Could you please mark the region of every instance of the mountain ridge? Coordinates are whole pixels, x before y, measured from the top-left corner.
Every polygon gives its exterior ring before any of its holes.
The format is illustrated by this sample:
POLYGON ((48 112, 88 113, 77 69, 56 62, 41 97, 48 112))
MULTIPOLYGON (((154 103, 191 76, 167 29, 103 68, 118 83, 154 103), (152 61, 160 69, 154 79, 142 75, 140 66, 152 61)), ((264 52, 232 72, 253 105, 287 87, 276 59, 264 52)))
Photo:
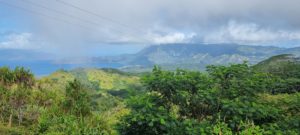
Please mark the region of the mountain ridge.
POLYGON ((119 69, 126 71, 131 71, 139 69, 145 69, 149 70, 154 65, 159 65, 166 69, 173 69, 180 68, 189 69, 200 70, 204 69, 207 65, 221 65, 232 63, 241 63, 247 61, 251 64, 255 64, 270 57, 275 55, 286 54, 292 54, 298 56, 300 55, 300 47, 292 48, 282 48, 271 46, 257 46, 249 45, 227 44, 165 44, 161 45, 154 45, 147 47, 143 49, 139 52, 135 54, 123 55, 111 57, 102 57, 94 58, 94 62, 106 62, 119 63, 123 66, 119 69))

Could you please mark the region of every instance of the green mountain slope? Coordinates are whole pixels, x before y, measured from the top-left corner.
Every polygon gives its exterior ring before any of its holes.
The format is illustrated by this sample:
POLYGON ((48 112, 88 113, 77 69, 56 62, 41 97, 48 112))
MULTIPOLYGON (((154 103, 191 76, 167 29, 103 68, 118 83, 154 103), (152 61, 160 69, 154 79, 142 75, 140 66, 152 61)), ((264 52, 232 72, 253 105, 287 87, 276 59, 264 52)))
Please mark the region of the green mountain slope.
POLYGON ((68 71, 60 70, 53 73, 52 74, 41 79, 41 82, 46 82, 50 83, 52 88, 53 87, 59 89, 63 88, 69 82, 75 79, 77 79, 92 89, 101 90, 117 90, 126 89, 133 86, 140 85, 139 81, 139 77, 120 72, 121 71, 113 70, 102 69, 86 68, 79 68, 72 70, 68 71))
POLYGON ((286 54, 282 54, 284 55, 280 55, 274 56, 257 64, 252 67, 259 72, 263 72, 271 74, 273 76, 277 77, 276 81, 277 87, 273 88, 273 92, 277 92, 282 93, 282 92, 289 93, 299 92, 300 90, 300 59, 294 55, 286 54))
POLYGON ((290 77, 300 77, 300 59, 294 55, 288 54, 281 54, 283 55, 279 55, 271 57, 270 58, 258 63, 254 66, 253 67, 257 70, 274 74, 285 78, 290 77))

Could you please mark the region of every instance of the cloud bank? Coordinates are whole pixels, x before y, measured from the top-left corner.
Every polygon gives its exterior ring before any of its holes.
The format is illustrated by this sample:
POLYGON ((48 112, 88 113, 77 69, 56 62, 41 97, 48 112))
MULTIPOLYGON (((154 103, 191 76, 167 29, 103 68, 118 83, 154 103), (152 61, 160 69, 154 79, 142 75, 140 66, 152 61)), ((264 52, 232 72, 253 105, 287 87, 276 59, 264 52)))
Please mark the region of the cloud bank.
POLYGON ((250 44, 259 45, 273 45, 278 43, 282 43, 290 41, 299 41, 300 39, 300 31, 290 31, 282 29, 281 30, 277 30, 270 28, 266 28, 262 27, 257 24, 253 23, 239 23, 235 21, 229 21, 227 25, 223 26, 216 30, 212 32, 205 35, 203 41, 207 43, 232 43, 245 44, 252 45, 250 44))
POLYGON ((188 43, 192 42, 193 38, 197 35, 194 33, 187 34, 176 32, 174 33, 170 33, 165 35, 151 34, 149 39, 152 39, 153 43, 156 44, 162 44, 179 43, 188 43))
POLYGON ((37 46, 33 46, 33 43, 31 42, 32 38, 32 34, 30 33, 21 33, 19 34, 15 33, 11 33, 7 35, 3 35, 5 36, 1 38, 3 38, 1 42, 0 43, 0 48, 7 49, 36 49, 37 46))
POLYGON ((21 24, 25 19, 28 24, 29 30, 21 32, 24 34, 7 36, 6 41, 0 42, 0 48, 45 48, 50 47, 57 53, 64 49, 63 53, 72 55, 89 52, 85 50, 91 49, 95 50, 103 45, 118 43, 149 45, 154 44, 177 43, 233 43, 253 45, 271 45, 285 47, 294 47, 300 45, 300 21, 299 17, 300 11, 300 0, 211 0, 207 1, 201 0, 128 0, 59 0, 55 0, 51 1, 47 0, 11 0, 8 3, 20 6, 37 12, 44 15, 25 13, 26 11, 16 11, 14 15, 18 15, 26 16, 19 20, 21 24), (45 42, 46 47, 39 47, 41 45, 31 40, 37 38, 41 41, 45 42), (68 3, 89 11, 90 13, 82 11, 61 2, 68 3))

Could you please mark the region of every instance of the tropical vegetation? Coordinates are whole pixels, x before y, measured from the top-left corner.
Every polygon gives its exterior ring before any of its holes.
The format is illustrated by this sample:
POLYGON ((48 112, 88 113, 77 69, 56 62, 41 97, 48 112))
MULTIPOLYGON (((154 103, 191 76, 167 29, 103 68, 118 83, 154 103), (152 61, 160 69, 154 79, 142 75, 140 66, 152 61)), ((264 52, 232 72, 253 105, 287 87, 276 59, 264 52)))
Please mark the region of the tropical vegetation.
POLYGON ((178 69, 174 71, 164 70, 156 65, 151 72, 137 75, 126 73, 113 69, 76 69, 68 71, 60 70, 48 76, 37 78, 27 69, 20 67, 13 69, 6 67, 0 67, 0 134, 34 134, 63 135, 67 134, 84 135, 163 135, 196 135, 201 134, 230 135, 234 134, 241 135, 266 135, 281 134, 300 135, 300 67, 299 60, 289 55, 279 55, 252 66, 247 63, 224 65, 213 65, 207 66, 206 71, 193 71, 178 69))

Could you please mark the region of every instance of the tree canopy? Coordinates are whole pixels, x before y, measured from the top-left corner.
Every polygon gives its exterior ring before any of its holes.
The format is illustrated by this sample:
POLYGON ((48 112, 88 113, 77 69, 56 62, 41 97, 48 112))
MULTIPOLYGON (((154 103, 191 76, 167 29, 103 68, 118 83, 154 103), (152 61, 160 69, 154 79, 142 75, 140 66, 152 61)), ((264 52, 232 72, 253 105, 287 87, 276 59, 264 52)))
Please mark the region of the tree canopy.
POLYGON ((300 82, 300 78, 297 74, 300 70, 298 63, 283 62, 275 57, 278 68, 271 66, 274 58, 265 62, 252 66, 246 63, 226 65, 209 65, 204 72, 179 69, 173 71, 163 70, 158 66, 153 67, 152 72, 136 76, 111 69, 100 71, 94 70, 58 71, 51 77, 45 77, 41 79, 36 79, 30 70, 20 67, 13 69, 6 67, 0 68, 0 134, 68 134, 123 135, 195 135, 202 134, 231 135, 235 134, 242 135, 262 135, 285 134, 298 135, 300 131, 300 82))

